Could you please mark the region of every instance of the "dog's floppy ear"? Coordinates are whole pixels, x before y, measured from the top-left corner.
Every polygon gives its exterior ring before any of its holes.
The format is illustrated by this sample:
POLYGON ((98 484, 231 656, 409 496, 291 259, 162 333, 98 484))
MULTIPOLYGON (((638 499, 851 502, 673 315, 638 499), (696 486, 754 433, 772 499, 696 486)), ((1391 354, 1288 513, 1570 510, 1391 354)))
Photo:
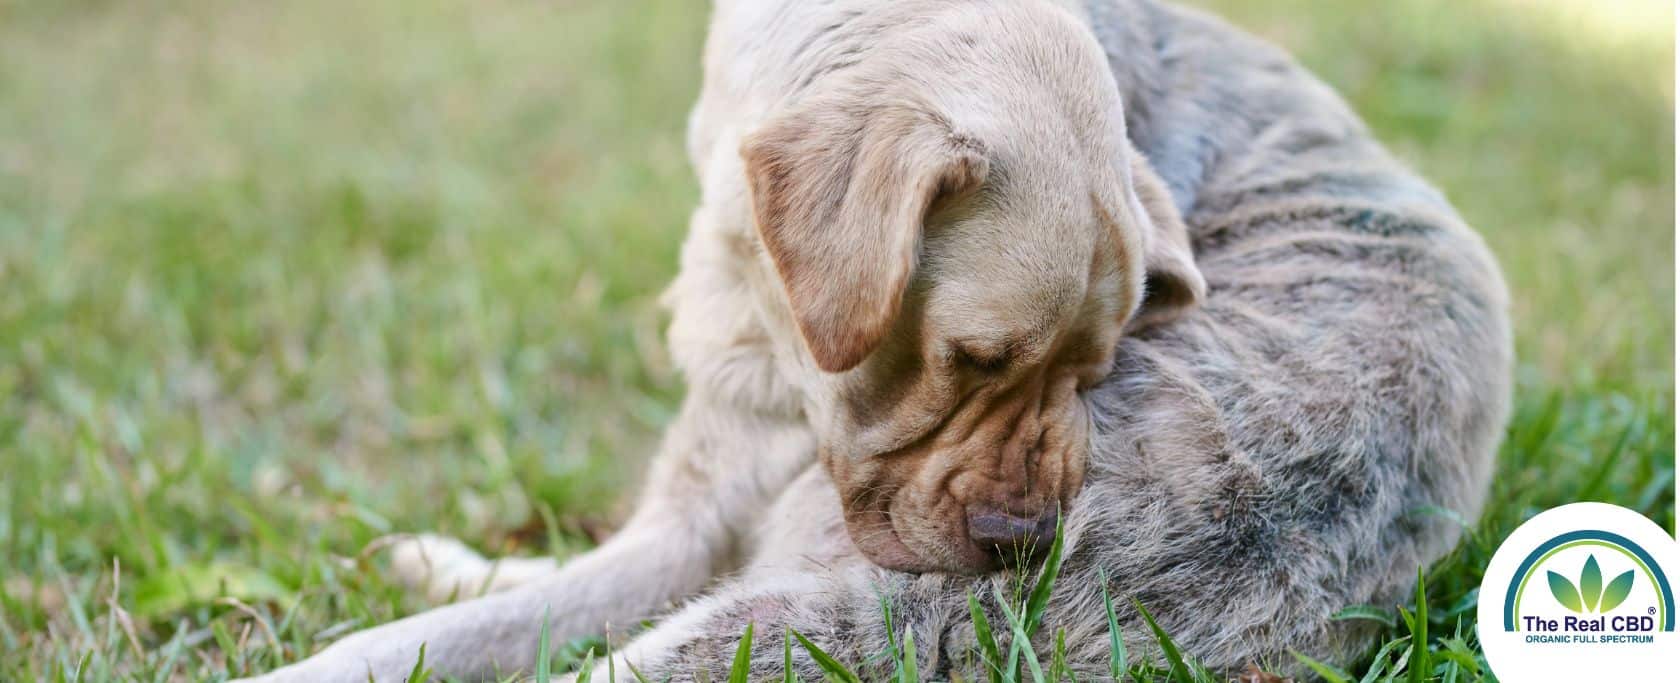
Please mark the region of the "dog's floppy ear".
POLYGON ((821 97, 785 112, 745 139, 741 151, 750 185, 757 231, 781 279, 798 328, 819 368, 837 373, 857 366, 882 340, 894 322, 917 259, 923 223, 934 202, 943 194, 967 192, 981 185, 989 166, 978 142, 955 132, 943 118, 904 102, 884 104, 821 97))
POLYGON ((1137 203, 1133 211, 1143 215, 1141 230, 1144 247, 1145 287, 1143 302, 1128 323, 1128 330, 1137 330, 1176 319, 1200 303, 1205 296, 1206 283, 1195 261, 1187 229, 1165 185, 1142 154, 1131 150, 1131 184, 1137 203))

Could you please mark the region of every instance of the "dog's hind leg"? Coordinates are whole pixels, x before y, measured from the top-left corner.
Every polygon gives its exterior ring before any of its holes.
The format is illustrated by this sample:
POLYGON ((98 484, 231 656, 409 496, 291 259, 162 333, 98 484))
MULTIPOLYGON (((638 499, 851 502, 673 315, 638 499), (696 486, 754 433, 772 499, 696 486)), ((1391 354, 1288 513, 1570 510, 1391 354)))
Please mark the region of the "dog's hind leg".
POLYGON ((439 603, 497 592, 534 582, 558 571, 560 564, 553 557, 506 557, 491 559, 484 557, 457 539, 433 534, 413 534, 395 539, 390 546, 391 567, 397 579, 410 588, 422 590, 430 601, 439 603))
POLYGON ((702 392, 692 394, 667 434, 638 508, 622 529, 604 544, 527 583, 351 634, 309 659, 266 675, 259 680, 331 683, 337 681, 399 681, 410 671, 423 644, 426 665, 438 675, 476 681, 530 668, 538 656, 539 635, 546 614, 551 646, 613 630, 623 633, 701 589, 714 575, 738 565, 738 548, 771 499, 815 458, 809 430, 797 420, 727 409, 702 392))
MULTIPOLYGON (((919 670, 930 679, 942 668, 941 635, 966 615, 965 586, 981 579, 974 577, 915 576, 884 570, 866 560, 845 534, 836 490, 821 467, 813 467, 795 481, 765 515, 765 523, 756 535, 757 547, 750 565, 710 594, 692 602, 606 659, 594 663, 592 681, 607 678, 610 672, 619 683, 637 681, 638 672, 648 680, 725 680, 746 625, 755 625, 749 680, 781 678, 784 640, 795 631, 848 666, 867 661, 886 668, 857 671, 866 680, 886 680, 893 664, 878 657, 889 641, 884 606, 892 612, 894 643, 903 643, 907 630, 918 647, 919 670)), ((795 671, 804 680, 823 680, 825 676, 805 649, 796 642, 791 646, 795 671)))
MULTIPOLYGON (((612 655, 612 661, 600 660, 593 665, 593 680, 605 679, 610 671, 616 683, 633 683, 639 674, 649 680, 726 680, 729 676, 730 663, 748 624, 754 627, 749 681, 781 677, 783 640, 796 631, 833 657, 850 665, 872 661, 880 664, 879 654, 889 643, 879 595, 890 595, 917 579, 879 569, 858 558, 840 567, 764 567, 752 569, 710 595, 695 600, 612 655)), ((894 613, 896 642, 903 642, 903 631, 908 628, 919 647, 920 670, 930 674, 938 669, 939 636, 944 617, 957 615, 956 605, 919 599, 891 601, 918 614, 894 613), (938 619, 924 618, 920 612, 943 611, 938 619)), ((797 641, 792 646, 796 674, 803 680, 824 680, 823 672, 797 641)), ((864 680, 886 680, 891 664, 883 671, 858 671, 864 680)), ((575 677, 558 679, 570 683, 575 677)))
MULTIPOLYGON (((992 596, 993 585, 1006 592, 1016 584, 1007 576, 910 575, 882 569, 857 556, 823 564, 755 566, 709 595, 694 601, 618 651, 592 664, 592 680, 611 678, 616 683, 631 683, 641 680, 727 680, 747 626, 753 626, 747 680, 781 680, 786 656, 798 680, 825 680, 829 677, 800 637, 866 681, 895 680, 895 671, 912 657, 920 680, 984 680, 987 671, 976 644, 968 603, 970 593, 977 595, 995 629, 999 647, 1009 652, 1008 624, 992 596)), ((1059 626, 1073 619, 1068 632, 1088 637, 1103 620, 1100 604, 1095 609, 1072 613, 1057 605, 1047 617, 1059 626)), ((1094 681, 1102 669, 1083 660, 1075 667, 1094 681)), ((1044 642, 1037 642, 1037 651, 1047 658, 1050 651, 1044 642)), ((559 678, 557 683, 575 683, 576 675, 559 678)), ((1042 629, 1037 639, 1047 639, 1050 629, 1042 629)))

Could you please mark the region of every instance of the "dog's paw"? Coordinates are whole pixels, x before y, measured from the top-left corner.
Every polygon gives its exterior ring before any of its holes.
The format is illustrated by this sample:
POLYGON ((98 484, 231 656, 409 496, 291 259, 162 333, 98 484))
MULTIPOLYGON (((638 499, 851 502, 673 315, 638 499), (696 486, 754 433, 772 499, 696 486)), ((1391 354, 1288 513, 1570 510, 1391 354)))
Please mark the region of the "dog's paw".
POLYGON ((464 597, 478 594, 492 567, 491 562, 458 540, 448 537, 430 534, 415 534, 396 539, 389 546, 392 570, 395 578, 404 585, 412 589, 422 590, 431 601, 441 602, 456 597, 464 597))

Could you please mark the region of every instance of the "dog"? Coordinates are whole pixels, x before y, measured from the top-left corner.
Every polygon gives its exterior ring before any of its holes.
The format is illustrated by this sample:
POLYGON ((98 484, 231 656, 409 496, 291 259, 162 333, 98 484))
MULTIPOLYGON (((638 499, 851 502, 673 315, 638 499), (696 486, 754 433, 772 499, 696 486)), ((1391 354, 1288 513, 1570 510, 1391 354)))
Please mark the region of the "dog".
MULTIPOLYGON (((1038 638, 1063 631, 1070 668, 1095 679, 1107 670, 1108 636, 1101 590, 1140 601, 1185 651, 1219 672, 1257 663, 1292 670, 1288 649, 1340 664, 1362 652, 1372 627, 1330 617, 1344 605, 1401 601, 1423 567, 1455 544, 1459 528, 1426 508, 1476 517, 1507 411, 1511 354, 1506 292, 1493 257, 1438 192, 1392 159, 1334 93, 1274 48, 1201 13, 1144 0, 717 1, 706 46, 703 90, 689 122, 690 153, 703 190, 667 301, 672 313, 668 343, 690 391, 661 445, 635 511, 613 538, 562 565, 547 559, 486 560, 455 540, 425 535, 397 544, 392 568, 433 597, 487 593, 352 635, 259 681, 401 680, 422 645, 436 674, 479 679, 529 668, 544 624, 555 644, 667 615, 593 667, 595 676, 722 679, 746 624, 765 634, 794 628, 871 679, 890 674, 874 655, 889 642, 915 641, 919 670, 935 678, 983 676, 969 599, 999 624, 997 601, 1063 525, 1064 561, 1038 638)), ((782 675, 782 639, 758 638, 750 654, 752 679, 782 675)), ((1121 629, 1131 651, 1152 656, 1139 616, 1123 609, 1121 629)), ((820 679, 815 661, 795 647, 796 674, 820 679)))

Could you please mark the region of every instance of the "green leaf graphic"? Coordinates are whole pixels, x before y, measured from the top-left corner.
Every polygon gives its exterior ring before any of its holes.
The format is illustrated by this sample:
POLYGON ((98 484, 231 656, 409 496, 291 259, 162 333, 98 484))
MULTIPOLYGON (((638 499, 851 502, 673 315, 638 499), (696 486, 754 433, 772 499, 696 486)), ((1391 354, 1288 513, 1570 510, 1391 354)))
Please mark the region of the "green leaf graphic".
POLYGON ((1579 584, 1581 593, 1582 603, 1585 611, 1597 610, 1602 587, 1602 573, 1594 555, 1590 555, 1583 568, 1579 584))
POLYGON ((1630 570, 1619 575, 1608 584, 1601 598, 1600 612, 1607 612, 1615 608, 1625 600, 1631 591, 1634 579, 1634 572, 1630 570))
POLYGON ((1555 572, 1548 571, 1547 576, 1551 592, 1559 603, 1574 612, 1582 612, 1582 606, 1579 595, 1573 585, 1565 578, 1555 572))

